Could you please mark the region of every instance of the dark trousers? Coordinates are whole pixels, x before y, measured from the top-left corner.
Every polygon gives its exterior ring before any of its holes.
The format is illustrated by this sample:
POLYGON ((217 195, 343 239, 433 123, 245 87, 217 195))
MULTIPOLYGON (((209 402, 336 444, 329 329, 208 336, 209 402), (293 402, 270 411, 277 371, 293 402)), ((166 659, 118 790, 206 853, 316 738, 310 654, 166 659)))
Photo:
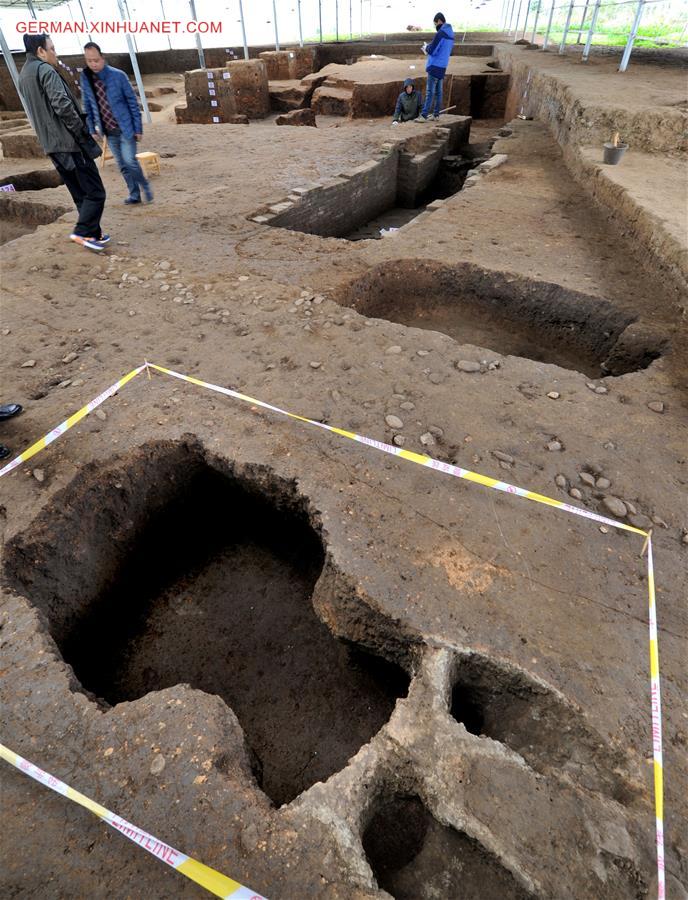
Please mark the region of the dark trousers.
POLYGON ((106 191, 94 161, 81 153, 61 154, 62 160, 51 157, 54 165, 68 189, 76 206, 79 217, 73 232, 82 237, 101 238, 101 220, 106 198, 106 191), (73 162, 73 168, 64 164, 73 162))

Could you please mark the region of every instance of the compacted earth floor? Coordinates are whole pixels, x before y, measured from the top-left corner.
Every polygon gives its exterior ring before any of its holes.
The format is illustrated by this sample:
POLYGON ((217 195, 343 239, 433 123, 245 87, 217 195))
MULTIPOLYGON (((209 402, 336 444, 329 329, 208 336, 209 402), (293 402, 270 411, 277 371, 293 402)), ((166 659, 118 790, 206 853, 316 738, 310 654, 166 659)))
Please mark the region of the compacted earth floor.
MULTIPOLYGON (((66 435, 4 479, 0 522, 5 550, 0 684, 5 744, 141 827, 270 897, 523 897, 650 897, 654 874, 646 567, 641 537, 456 479, 160 373, 142 373, 66 435), (493 709, 519 712, 495 725, 493 709)), ((25 412, 3 424, 1 439, 18 453, 145 359, 297 413, 653 529, 664 709, 667 862, 672 891, 685 874, 686 723, 679 700, 685 690, 686 402, 676 356, 675 296, 636 263, 632 247, 568 176, 557 146, 538 123, 475 122, 472 140, 509 156, 503 166, 380 241, 331 239, 256 224, 254 211, 368 161, 385 141, 403 141, 416 126, 326 119, 314 128, 177 126, 160 120, 147 129, 144 146, 163 155, 153 204, 126 208, 124 184, 110 161, 106 166, 108 252, 92 256, 68 241, 72 212, 2 245, 2 400, 23 403, 25 412), (512 328, 456 299, 424 321, 421 288, 439 269, 528 289, 561 290, 656 330, 659 352, 632 371, 609 378, 582 353, 552 358, 547 335, 512 328), (369 315, 357 310, 357 285, 374 268, 401 272, 415 315, 369 315)), ((199 889, 57 795, 3 766, 3 893, 8 896, 203 896, 199 889)), ((45 205, 70 204, 64 188, 47 188, 45 205)), ((16 172, 5 158, 0 178, 16 172)))

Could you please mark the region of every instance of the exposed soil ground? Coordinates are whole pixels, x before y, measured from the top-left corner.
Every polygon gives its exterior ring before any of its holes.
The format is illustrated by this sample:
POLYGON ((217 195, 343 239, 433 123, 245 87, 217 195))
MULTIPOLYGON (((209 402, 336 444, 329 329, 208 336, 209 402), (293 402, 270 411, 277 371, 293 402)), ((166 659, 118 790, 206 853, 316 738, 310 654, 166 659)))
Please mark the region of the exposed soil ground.
MULTIPOLYGON (((23 468, 3 479, 4 590, 1 677, 4 743, 142 827, 270 897, 428 897, 644 898, 652 896, 655 867, 645 569, 640 538, 429 471, 172 379, 141 376, 23 468)), ((145 358, 294 411, 602 512, 606 497, 622 498, 639 527, 654 527, 664 714, 667 862, 672 900, 688 882, 684 827, 688 777, 685 718, 686 444, 685 374, 673 349, 679 342, 676 286, 645 268, 630 241, 569 175, 558 146, 539 122, 518 122, 501 138, 498 122, 474 124, 472 140, 509 155, 505 164, 387 238, 355 242, 272 228, 250 221, 255 210, 369 160, 384 142, 404 142, 417 126, 323 118, 314 128, 275 128, 270 120, 245 126, 174 126, 162 111, 141 146, 164 155, 153 204, 126 209, 124 184, 110 161, 106 166, 108 251, 98 258, 67 242, 72 213, 3 245, 3 400, 23 402, 26 412, 2 425, 2 441, 20 451, 145 358), (615 377, 590 378, 602 355, 580 327, 591 357, 555 355, 551 335, 485 314, 455 286, 431 294, 437 317, 424 321, 423 297, 440 268, 547 294, 550 302, 578 294, 664 344, 658 357, 615 377), (404 272, 398 310, 358 310, 359 284, 376 266, 404 272), (405 296, 414 298, 414 316, 400 313, 405 296)), ((2 893, 9 897, 205 895, 76 807, 3 766, 2 810, 14 825, 3 833, 2 893)), ((64 187, 28 192, 48 206, 70 205, 64 187)), ((642 73, 666 100, 663 69, 642 73)), ((0 179, 29 170, 4 159, 0 179)))

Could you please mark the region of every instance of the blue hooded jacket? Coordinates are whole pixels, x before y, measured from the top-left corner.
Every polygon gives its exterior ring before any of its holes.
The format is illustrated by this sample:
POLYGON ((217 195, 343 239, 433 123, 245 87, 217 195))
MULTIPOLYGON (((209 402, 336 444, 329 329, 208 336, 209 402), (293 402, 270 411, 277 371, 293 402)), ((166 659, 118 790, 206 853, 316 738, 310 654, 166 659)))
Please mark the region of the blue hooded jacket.
POLYGON ((451 24, 445 22, 437 32, 432 42, 427 46, 426 51, 427 55, 426 70, 436 77, 441 77, 446 70, 451 55, 455 37, 451 24), (441 70, 441 73, 434 70, 441 70))
MULTIPOLYGON (((105 85, 107 99, 124 138, 131 139, 136 134, 142 133, 142 121, 137 98, 125 73, 119 69, 106 65, 100 73, 92 73, 94 79, 99 77, 105 85)), ((87 126, 90 133, 95 133, 97 127, 104 134, 100 114, 95 94, 85 70, 83 70, 80 79, 84 109, 87 119, 87 126)))

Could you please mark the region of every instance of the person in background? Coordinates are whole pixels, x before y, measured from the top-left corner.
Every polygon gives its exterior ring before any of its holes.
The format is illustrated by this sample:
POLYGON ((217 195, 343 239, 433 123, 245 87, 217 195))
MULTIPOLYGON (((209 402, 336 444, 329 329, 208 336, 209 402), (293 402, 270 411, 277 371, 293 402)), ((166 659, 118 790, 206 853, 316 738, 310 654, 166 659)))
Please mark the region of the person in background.
POLYGON ((452 51, 454 40, 454 33, 451 25, 446 22, 445 16, 441 13, 437 13, 433 20, 436 28, 436 34, 432 42, 428 45, 423 45, 423 51, 428 57, 426 62, 427 84, 425 103, 417 121, 422 122, 427 121, 434 106, 433 120, 439 119, 442 102, 443 81, 452 51))
POLYGON ((69 239, 90 250, 102 251, 110 238, 101 231, 101 219, 106 198, 106 192, 94 161, 102 152, 86 128, 79 104, 67 83, 56 68, 58 62, 53 41, 47 34, 31 35, 25 34, 23 38, 26 51, 26 60, 19 76, 19 90, 24 101, 41 146, 52 162, 72 196, 78 212, 78 221, 69 239))
POLYGON ((397 125, 401 122, 405 122, 417 119, 420 114, 422 103, 422 95, 415 88, 414 80, 408 77, 403 84, 403 89, 398 97, 394 113, 392 125, 397 125))
MULTIPOLYGON (((3 421, 12 417, 22 412, 23 408, 20 404, 13 403, 9 404, 0 405, 0 421, 3 421)), ((3 444, 0 444, 0 460, 7 458, 11 454, 11 450, 3 444)))
POLYGON ((98 44, 89 41, 84 47, 86 68, 82 71, 80 81, 88 129, 95 140, 105 137, 127 185, 129 195, 123 202, 129 205, 141 203, 141 190, 147 202, 153 201, 153 193, 136 157, 137 143, 142 137, 142 121, 137 99, 126 73, 107 64, 98 44))

